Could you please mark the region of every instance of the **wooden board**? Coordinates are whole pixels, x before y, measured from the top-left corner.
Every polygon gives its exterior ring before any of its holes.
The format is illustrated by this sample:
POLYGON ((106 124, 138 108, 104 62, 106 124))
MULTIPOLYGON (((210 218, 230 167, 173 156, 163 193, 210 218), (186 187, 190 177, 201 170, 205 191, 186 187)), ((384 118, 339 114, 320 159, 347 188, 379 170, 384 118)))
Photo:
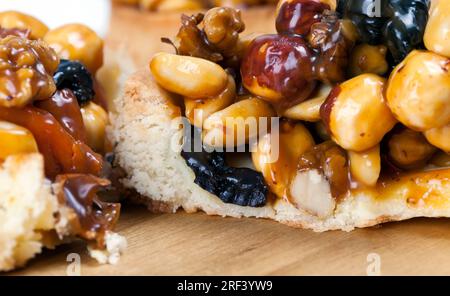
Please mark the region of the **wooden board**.
POLYGON ((398 223, 390 223, 381 227, 358 230, 350 233, 338 232, 330 232, 318 234, 307 230, 296 229, 266 220, 211 217, 203 214, 151 214, 141 207, 124 207, 124 214, 119 224, 119 232, 127 237, 129 246, 118 265, 98 265, 94 260, 89 258, 82 244, 62 246, 51 252, 47 252, 31 262, 27 268, 13 273, 19 275, 65 275, 68 264, 66 260, 69 253, 81 253, 81 275, 293 275, 365 275, 369 265, 367 261, 369 254, 377 254, 380 259, 380 270, 383 275, 396 275, 405 274, 412 275, 443 274, 450 275, 450 220, 442 219, 431 220, 419 219, 398 223))

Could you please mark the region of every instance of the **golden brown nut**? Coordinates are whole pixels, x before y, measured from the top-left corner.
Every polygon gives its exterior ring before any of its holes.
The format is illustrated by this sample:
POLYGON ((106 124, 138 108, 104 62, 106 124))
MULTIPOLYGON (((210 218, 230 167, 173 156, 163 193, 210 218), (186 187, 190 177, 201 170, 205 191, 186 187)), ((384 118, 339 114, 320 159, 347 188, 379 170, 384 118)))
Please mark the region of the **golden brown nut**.
POLYGON ((371 73, 379 75, 385 74, 388 70, 389 66, 386 60, 387 47, 382 45, 376 46, 365 44, 360 44, 354 48, 351 56, 349 68, 349 75, 352 77, 357 76, 361 74, 367 73, 371 73))
POLYGON ((450 1, 442 0, 435 0, 430 11, 430 14, 426 29, 424 36, 424 41, 426 46, 428 50, 432 51, 450 58, 450 1))
POLYGON ((92 74, 95 74, 98 69, 103 65, 103 41, 95 32, 85 25, 79 24, 68 24, 52 30, 47 33, 44 37, 44 39, 56 52, 61 58, 73 60, 77 60, 84 64, 92 74))
POLYGON ((209 146, 214 147, 239 147, 249 142, 249 140, 262 133, 260 123, 266 124, 266 129, 270 128, 271 118, 276 116, 276 113, 268 103, 258 98, 249 98, 237 102, 224 109, 213 114, 204 120, 203 129, 203 142, 209 146))
POLYGON ((195 99, 200 99, 217 96, 225 89, 228 83, 228 74, 218 65, 207 60, 203 59, 185 56, 181 56, 167 53, 159 53, 153 57, 150 63, 150 69, 155 79, 160 86, 170 91, 183 96, 195 99))
POLYGON ((90 102, 81 108, 81 112, 87 136, 87 144, 94 150, 98 152, 103 152, 105 145, 105 133, 106 127, 109 121, 108 115, 104 109, 98 105, 92 102, 90 102))
POLYGON ((411 169, 422 168, 437 150, 437 149, 427 142, 426 138, 419 132, 408 129, 403 129, 403 130, 392 135, 388 143, 389 150, 388 155, 395 165, 403 169, 411 169))
POLYGON ((8 29, 19 29, 30 30, 30 39, 42 39, 49 29, 46 25, 37 19, 29 15, 20 12, 14 11, 6 11, 4 12, 0 12, 0 27, 8 29))
POLYGON ((30 131, 24 128, 14 124, 4 121, 0 121, 0 161, 5 160, 8 156, 16 154, 27 153, 31 153, 38 152, 37 144, 33 135, 30 131))
POLYGON ((244 22, 241 20, 241 11, 228 7, 217 7, 209 10, 205 15, 203 21, 204 31, 207 39, 212 44, 226 56, 230 56, 234 54, 239 40, 239 35, 245 28, 244 22))
POLYGON ((386 133, 392 129, 397 122, 385 102, 384 95, 385 79, 373 74, 363 74, 339 85, 335 87, 321 108, 321 116, 335 142, 345 149, 357 152, 363 152, 379 144, 386 133))
POLYGON ((9 36, 0 40, 0 106, 7 107, 23 107, 34 99, 39 100, 48 98, 55 92, 56 88, 53 78, 53 74, 57 68, 60 61, 53 50, 40 40, 31 40, 13 36, 9 36))
POLYGON ((252 158, 255 168, 262 173, 271 191, 280 198, 287 198, 289 185, 297 170, 298 161, 301 155, 314 147, 314 139, 304 125, 300 123, 294 123, 287 121, 280 122, 280 128, 277 135, 271 134, 267 134, 260 138, 256 149, 252 153, 252 158))
POLYGON ((185 108, 185 114, 188 119, 190 123, 198 127, 202 127, 204 120, 212 114, 221 110, 229 106, 235 101, 236 97, 236 85, 233 77, 230 74, 228 77, 228 82, 227 86, 223 92, 216 97, 213 97, 201 99, 184 98, 185 108))
POLYGON ((321 106, 325 101, 332 89, 332 86, 327 84, 322 84, 309 99, 301 103, 286 110, 283 114, 284 117, 294 120, 298 120, 312 122, 316 122, 321 120, 320 114, 320 110, 321 106))
POLYGON ((349 151, 348 155, 350 163, 350 170, 353 178, 360 183, 366 186, 375 186, 380 176, 381 171, 381 167, 380 146, 378 145, 369 150, 362 152, 355 152, 349 151))
POLYGON ((425 51, 412 51, 402 63, 398 65, 391 75, 388 84, 386 93, 388 105, 398 120, 409 128, 420 131, 424 131, 443 126, 450 123, 450 88, 450 59, 444 57, 434 53, 425 51))
POLYGON ((432 129, 425 132, 424 133, 425 136, 428 141, 429 142, 436 147, 448 153, 450 153, 450 124, 443 127, 432 129))

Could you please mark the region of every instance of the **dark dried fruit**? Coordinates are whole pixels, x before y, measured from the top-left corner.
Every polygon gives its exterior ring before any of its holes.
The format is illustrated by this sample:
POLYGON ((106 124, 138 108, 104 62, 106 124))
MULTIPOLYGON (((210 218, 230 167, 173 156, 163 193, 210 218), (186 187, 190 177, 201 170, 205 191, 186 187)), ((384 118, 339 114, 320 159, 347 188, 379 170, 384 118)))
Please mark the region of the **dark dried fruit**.
POLYGON ((339 0, 338 11, 346 18, 352 20, 357 27, 359 31, 362 42, 374 45, 384 44, 388 46, 394 63, 397 64, 403 60, 409 52, 416 48, 421 48, 424 33, 428 19, 428 11, 430 4, 430 0, 383 0, 376 2, 372 0, 339 0))
POLYGON ((215 152, 209 153, 203 150, 200 152, 195 152, 192 139, 186 138, 184 148, 181 154, 187 164, 195 172, 195 183, 205 190, 217 196, 224 202, 241 206, 258 207, 265 206, 267 200, 268 188, 263 178, 262 174, 247 168, 234 168, 226 166, 225 154, 220 152, 215 152))
POLYGON ((70 89, 75 95, 80 105, 83 105, 87 103, 92 100, 95 95, 93 79, 91 74, 84 65, 77 61, 61 60, 57 70, 54 75, 54 79, 58 90, 66 89, 70 89))

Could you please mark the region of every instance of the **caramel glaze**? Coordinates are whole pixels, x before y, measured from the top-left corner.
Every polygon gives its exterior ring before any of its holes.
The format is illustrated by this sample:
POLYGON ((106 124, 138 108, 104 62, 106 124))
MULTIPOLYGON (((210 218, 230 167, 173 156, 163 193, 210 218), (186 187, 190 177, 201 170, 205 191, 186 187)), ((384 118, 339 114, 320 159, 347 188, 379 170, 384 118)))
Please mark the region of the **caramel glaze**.
POLYGON ((79 105, 77 99, 71 90, 65 89, 56 92, 52 97, 46 100, 40 101, 35 102, 35 106, 43 110, 47 111, 54 116, 57 121, 64 127, 67 132, 77 140, 82 142, 86 142, 87 138, 82 116, 79 105))
POLYGON ((282 100, 276 103, 287 108, 303 101, 309 97, 314 90, 317 84, 313 74, 313 65, 315 57, 308 45, 302 37, 293 35, 285 36, 274 34, 260 36, 254 40, 248 50, 242 62, 241 66, 242 78, 245 85, 252 85, 255 78, 260 86, 266 87, 281 94, 283 98, 289 98, 289 100, 282 100))
POLYGON ((330 93, 325 101, 322 105, 320 109, 320 114, 323 122, 329 134, 331 134, 330 127, 329 129, 330 123, 330 118, 331 112, 336 101, 341 92, 341 87, 339 86, 335 86, 330 93))
POLYGON ((287 1, 281 5, 276 21, 276 26, 277 32, 282 33, 301 35, 305 36, 310 33, 311 26, 316 23, 321 21, 322 17, 322 13, 326 10, 330 10, 330 6, 317 0, 298 0, 296 1, 287 1))
POLYGON ((101 248, 105 247, 104 237, 106 232, 113 229, 119 217, 121 205, 118 203, 110 203, 101 201, 97 194, 100 189, 110 184, 109 180, 101 179, 91 175, 81 174, 67 174, 65 175, 59 175, 56 179, 56 183, 61 186, 62 190, 58 197, 61 203, 64 203, 72 209, 73 209, 77 217, 72 223, 75 233, 81 237, 87 240, 96 242, 97 247, 101 248))
POLYGON ((31 32, 30 30, 18 29, 16 28, 8 29, 0 27, 0 38, 4 38, 11 35, 23 38, 29 38, 31 32))
POLYGON ((0 107, 0 120, 4 120, 24 127, 31 131, 35 137, 40 152, 44 155, 45 163, 45 168, 47 177, 54 179, 57 175, 65 173, 77 173, 97 175, 101 172, 103 164, 102 156, 92 151, 87 145, 71 136, 52 114, 44 110, 32 106, 28 106, 20 109, 12 108, 0 107))

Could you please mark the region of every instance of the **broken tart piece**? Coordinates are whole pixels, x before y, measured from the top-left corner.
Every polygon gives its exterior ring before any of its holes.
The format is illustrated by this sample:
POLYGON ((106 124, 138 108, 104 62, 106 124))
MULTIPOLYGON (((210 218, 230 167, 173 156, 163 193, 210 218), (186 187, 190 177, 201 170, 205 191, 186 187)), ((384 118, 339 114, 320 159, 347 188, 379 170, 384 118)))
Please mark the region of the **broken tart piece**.
POLYGON ((174 212, 180 208, 188 212, 203 211, 210 215, 267 218, 292 226, 306 228, 316 231, 348 230, 417 217, 450 217, 449 125, 450 121, 450 57, 447 53, 450 45, 432 35, 450 31, 444 19, 450 17, 447 1, 439 1, 428 18, 429 1, 389 1, 383 20, 373 19, 364 10, 364 1, 287 0, 279 2, 276 21, 277 33, 255 36, 250 40, 242 37, 245 26, 238 11, 231 8, 215 8, 204 14, 182 17, 182 25, 176 39, 172 40, 177 54, 160 53, 151 58, 149 70, 138 71, 128 79, 123 96, 116 98, 111 137, 115 144, 116 161, 128 174, 122 181, 125 186, 136 189, 141 195, 136 199, 153 210, 174 212), (372 21, 381 21, 380 32, 398 31, 402 34, 362 35, 372 21), (416 38, 428 40, 426 50, 416 38), (406 46, 400 51, 391 45, 400 43, 406 46), (407 19, 417 19, 413 29, 407 19))
POLYGON ((120 214, 120 204, 104 198, 111 185, 107 178, 108 164, 102 155, 109 151, 104 131, 108 120, 101 88, 93 76, 101 65, 103 43, 94 31, 81 25, 68 25, 50 30, 36 18, 17 12, 0 12, 0 271, 7 271, 22 266, 45 247, 52 248, 57 245, 78 238, 86 241, 93 257, 102 262, 116 263, 126 244, 125 239, 112 231, 120 214), (72 38, 75 33, 78 39, 72 38))

